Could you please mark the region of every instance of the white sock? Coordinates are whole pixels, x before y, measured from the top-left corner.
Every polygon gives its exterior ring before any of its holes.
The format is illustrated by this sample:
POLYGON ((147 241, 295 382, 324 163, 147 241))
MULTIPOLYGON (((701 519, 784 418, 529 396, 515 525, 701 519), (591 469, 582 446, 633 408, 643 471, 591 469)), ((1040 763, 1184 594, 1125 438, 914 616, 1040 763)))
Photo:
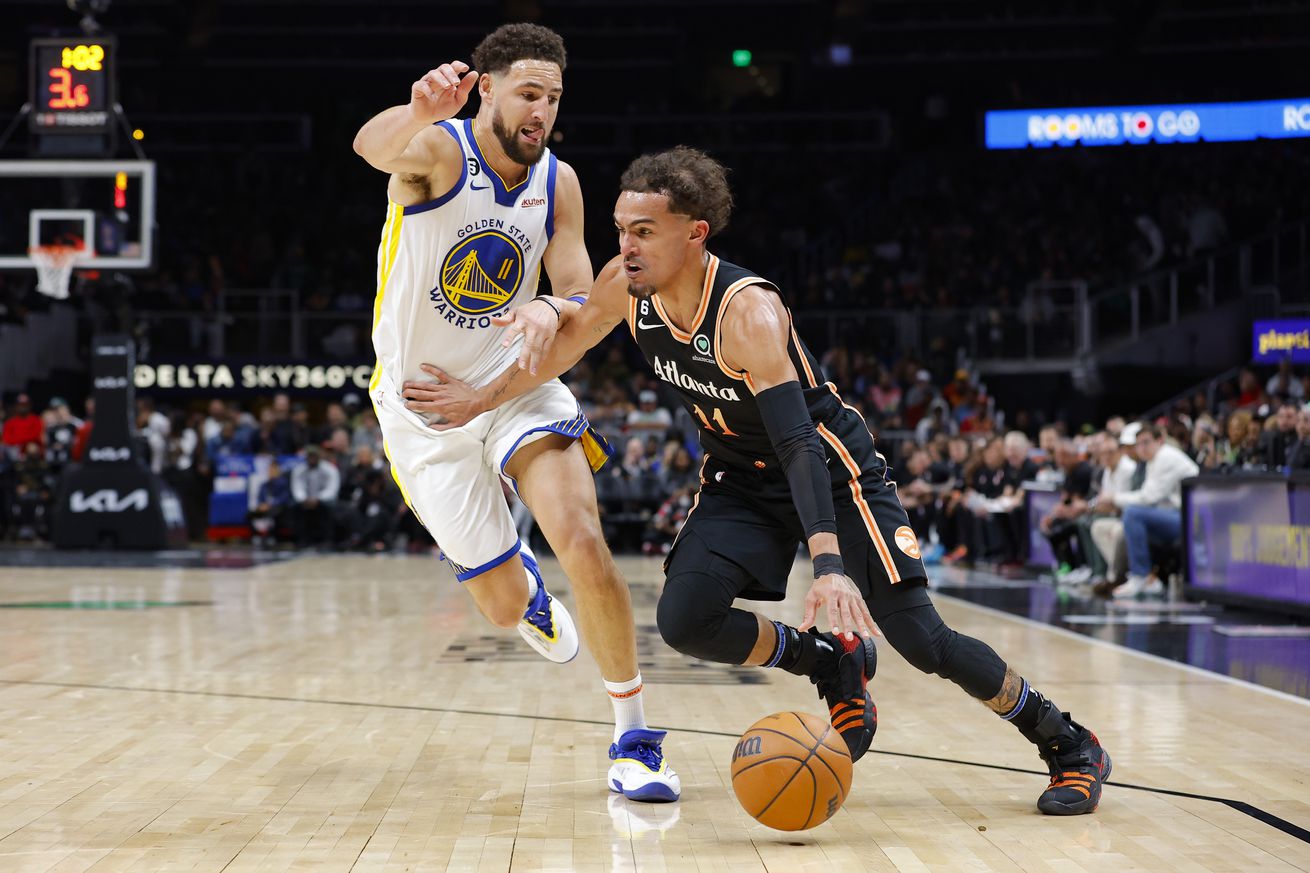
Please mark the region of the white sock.
POLYGON ((643 729, 647 727, 644 716, 641 676, 639 672, 634 679, 623 682, 604 682, 614 710, 615 718, 614 742, 617 742, 626 731, 634 729, 643 729))

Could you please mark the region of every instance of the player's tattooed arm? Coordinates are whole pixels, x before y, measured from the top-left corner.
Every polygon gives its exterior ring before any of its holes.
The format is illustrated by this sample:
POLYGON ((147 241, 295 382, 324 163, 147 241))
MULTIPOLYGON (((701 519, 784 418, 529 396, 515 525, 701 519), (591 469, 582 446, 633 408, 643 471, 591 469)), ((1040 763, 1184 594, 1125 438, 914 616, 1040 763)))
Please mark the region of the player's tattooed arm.
POLYGON ((626 317, 628 308, 626 286, 615 261, 602 271, 586 302, 569 322, 560 329, 535 374, 525 369, 516 361, 489 383, 477 389, 450 376, 431 364, 422 364, 424 372, 435 378, 436 382, 407 381, 401 387, 407 408, 418 413, 440 416, 445 422, 431 424, 436 431, 464 425, 478 415, 520 396, 566 372, 626 317))
POLYGON ((987 707, 998 714, 1010 713, 1018 703, 1023 689, 1023 680, 1013 669, 1007 666, 1006 671, 1000 691, 992 698, 984 702, 987 707))

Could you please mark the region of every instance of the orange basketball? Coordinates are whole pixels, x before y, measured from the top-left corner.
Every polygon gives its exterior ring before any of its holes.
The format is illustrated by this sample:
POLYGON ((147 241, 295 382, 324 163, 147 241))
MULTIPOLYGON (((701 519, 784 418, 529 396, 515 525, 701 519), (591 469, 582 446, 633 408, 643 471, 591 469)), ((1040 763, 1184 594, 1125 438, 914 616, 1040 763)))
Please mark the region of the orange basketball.
POLYGON ((744 809, 759 822, 775 829, 787 831, 805 830, 823 823, 839 809, 849 793, 852 777, 852 762, 844 740, 824 719, 801 712, 779 712, 760 719, 742 735, 734 750, 731 767, 734 792, 744 809))

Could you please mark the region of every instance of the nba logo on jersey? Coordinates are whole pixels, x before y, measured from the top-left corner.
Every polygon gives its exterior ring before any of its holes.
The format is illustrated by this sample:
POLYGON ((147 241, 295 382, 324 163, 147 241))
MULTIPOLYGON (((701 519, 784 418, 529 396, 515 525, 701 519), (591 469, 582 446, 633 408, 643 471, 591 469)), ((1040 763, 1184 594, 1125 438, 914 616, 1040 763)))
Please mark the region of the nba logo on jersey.
POLYGON ((437 302, 439 293, 458 311, 473 316, 490 314, 508 304, 517 291, 523 276, 524 256, 521 248, 514 240, 499 231, 490 230, 468 236, 449 251, 441 267, 439 288, 432 291, 432 299, 437 302))

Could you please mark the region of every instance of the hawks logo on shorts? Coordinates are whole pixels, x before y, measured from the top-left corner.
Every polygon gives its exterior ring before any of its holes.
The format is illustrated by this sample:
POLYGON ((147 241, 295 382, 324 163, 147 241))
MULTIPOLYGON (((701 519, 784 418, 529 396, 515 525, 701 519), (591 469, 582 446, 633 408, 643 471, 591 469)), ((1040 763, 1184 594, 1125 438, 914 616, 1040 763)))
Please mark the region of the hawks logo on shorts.
POLYGON ((519 287, 523 274, 524 258, 522 250, 513 239, 497 231, 489 230, 469 236, 449 251, 442 266, 440 292, 453 307, 463 313, 476 316, 490 314, 504 307, 514 296, 519 287))
POLYGON ((915 534, 911 528, 907 526, 901 526, 894 532, 894 540, 897 546, 907 555, 912 558, 917 559, 921 558, 921 552, 918 540, 915 534))

